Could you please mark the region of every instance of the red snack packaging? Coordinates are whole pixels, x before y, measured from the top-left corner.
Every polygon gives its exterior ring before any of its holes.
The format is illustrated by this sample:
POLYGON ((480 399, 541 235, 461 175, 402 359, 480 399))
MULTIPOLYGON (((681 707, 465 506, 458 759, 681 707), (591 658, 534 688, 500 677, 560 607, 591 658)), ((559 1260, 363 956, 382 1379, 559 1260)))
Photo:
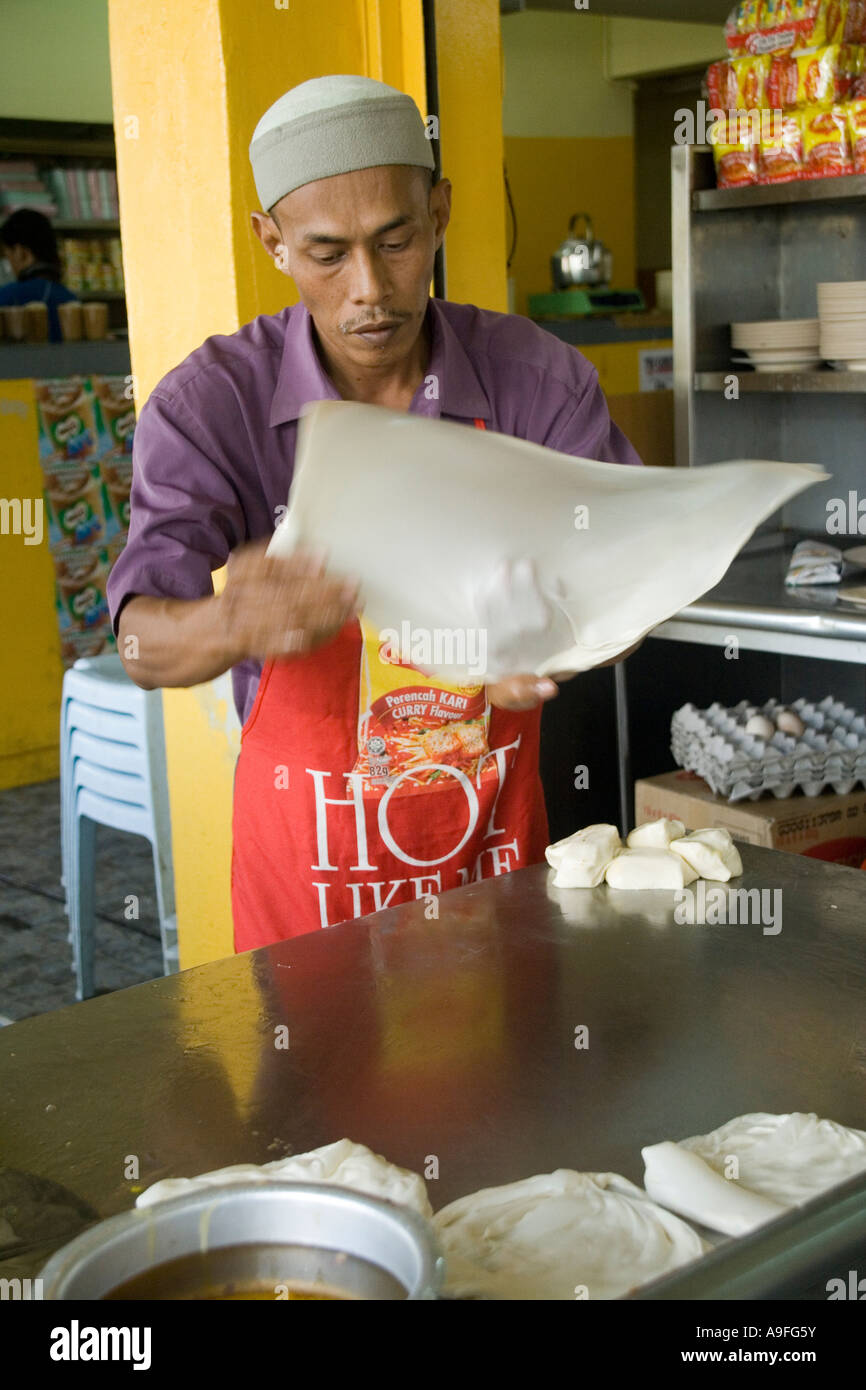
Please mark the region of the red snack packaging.
POLYGON ((841 47, 836 76, 836 96, 837 102, 844 102, 851 98, 854 94, 855 85, 864 72, 866 49, 860 45, 849 44, 841 47))
POLYGON ((723 109, 752 111, 761 109, 767 104, 766 95, 771 63, 770 56, 747 56, 733 60, 731 64, 734 74, 736 89, 734 106, 723 109))
POLYGON ((759 31, 763 6, 766 0, 741 0, 731 12, 726 23, 726 40, 729 51, 733 56, 741 56, 747 52, 750 37, 755 36, 759 31))
POLYGON ((766 83, 766 102, 773 110, 824 104, 830 105, 837 101, 837 88, 845 86, 843 50, 839 44, 809 51, 773 55, 766 83))
POLYGON ((866 0, 848 0, 848 12, 842 41, 846 44, 855 44, 860 45, 866 43, 866 0))
POLYGON ((771 53, 795 49, 818 48, 845 41, 854 42, 858 40, 846 37, 850 6, 860 0, 764 0, 757 32, 748 35, 746 39, 748 50, 755 53, 771 53))
POLYGON ((772 133, 762 133, 760 148, 759 182, 763 184, 774 184, 796 180, 803 177, 803 161, 801 113, 796 111, 781 116, 773 112, 776 118, 772 125, 772 133))
POLYGON ((802 114, 803 146, 803 157, 805 177, 810 178, 834 177, 853 173, 853 163, 849 144, 847 112, 845 106, 835 106, 828 108, 812 106, 805 109, 802 114))
POLYGON ((853 162, 853 171, 858 174, 866 174, 866 99, 858 99, 849 102, 846 107, 848 124, 848 130, 853 162))
POLYGON ((716 120, 711 133, 718 188, 740 187, 758 183, 758 148, 753 137, 748 120, 741 121, 733 117, 716 120))
POLYGON ((737 82, 733 64, 727 61, 720 61, 710 65, 707 71, 704 84, 706 99, 711 109, 725 111, 736 109, 737 82))

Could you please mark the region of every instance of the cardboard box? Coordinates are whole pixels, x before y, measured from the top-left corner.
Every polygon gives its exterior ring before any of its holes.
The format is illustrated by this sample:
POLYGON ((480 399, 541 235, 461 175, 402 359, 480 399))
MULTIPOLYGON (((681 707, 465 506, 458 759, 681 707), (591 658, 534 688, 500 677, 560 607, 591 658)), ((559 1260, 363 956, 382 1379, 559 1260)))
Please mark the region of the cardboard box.
POLYGON ((611 417, 630 441, 646 465, 655 466, 674 466, 674 434, 673 391, 655 391, 629 394, 608 395, 607 401, 611 417))
POLYGON ((843 796, 830 793, 811 798, 799 794, 782 800, 769 795, 756 801, 731 802, 714 794, 703 780, 691 772, 680 771, 637 781, 635 785, 635 823, 664 817, 677 818, 684 822, 688 830, 710 827, 725 827, 734 839, 775 849, 797 853, 858 868, 866 861, 866 789, 861 788, 843 796))

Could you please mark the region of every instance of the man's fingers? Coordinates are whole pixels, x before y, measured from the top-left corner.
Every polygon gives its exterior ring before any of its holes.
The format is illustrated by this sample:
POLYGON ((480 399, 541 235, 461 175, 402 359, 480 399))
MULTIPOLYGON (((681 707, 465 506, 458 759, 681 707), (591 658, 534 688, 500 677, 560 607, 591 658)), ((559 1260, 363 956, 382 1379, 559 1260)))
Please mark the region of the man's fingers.
POLYGON ((500 708, 513 711, 528 711, 555 697, 559 693, 556 684, 550 679, 528 675, 507 678, 488 687, 488 697, 491 703, 500 708))

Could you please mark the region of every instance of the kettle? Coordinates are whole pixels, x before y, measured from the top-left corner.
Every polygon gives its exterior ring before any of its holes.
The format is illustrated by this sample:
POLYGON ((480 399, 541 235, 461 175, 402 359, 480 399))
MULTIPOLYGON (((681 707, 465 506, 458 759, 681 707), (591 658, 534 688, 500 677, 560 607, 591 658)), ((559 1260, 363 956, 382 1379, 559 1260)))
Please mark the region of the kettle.
POLYGON ((569 223, 569 236, 555 252, 551 259, 551 267, 554 289, 563 290, 579 285, 609 286, 612 275, 612 253, 599 241, 594 238, 592 222, 588 214, 580 213, 572 216, 569 223), (581 221, 585 224, 583 237, 576 236, 578 225, 581 221))

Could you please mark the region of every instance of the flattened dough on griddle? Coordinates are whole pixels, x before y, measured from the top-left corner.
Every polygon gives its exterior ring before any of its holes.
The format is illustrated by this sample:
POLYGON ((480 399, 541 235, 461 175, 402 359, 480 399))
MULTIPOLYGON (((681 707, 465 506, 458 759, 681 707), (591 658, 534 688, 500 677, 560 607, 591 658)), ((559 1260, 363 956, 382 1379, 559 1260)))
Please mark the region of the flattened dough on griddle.
POLYGON ((363 1145, 345 1138, 305 1153, 280 1159, 263 1165, 238 1164, 190 1178, 172 1178, 160 1180, 143 1191, 136 1201, 136 1207, 145 1207, 206 1187, 238 1183, 280 1181, 331 1183, 410 1207, 428 1219, 433 1215, 423 1178, 418 1174, 392 1164, 363 1145))
POLYGON ((455 1201, 437 1213, 433 1222, 446 1258, 445 1290, 457 1297, 532 1300, 574 1300, 581 1285, 590 1300, 613 1299, 701 1255, 707 1246, 692 1228, 648 1199, 644 1193, 620 1175, 559 1170, 495 1188, 485 1189, 455 1201))
POLYGON ((846 1127, 812 1113, 774 1114, 759 1112, 736 1117, 711 1133, 680 1141, 681 1146, 698 1154, 711 1167, 724 1174, 727 1160, 733 1155, 738 1161, 740 1184, 786 1206, 795 1206, 806 1202, 866 1169, 866 1132, 846 1127))
POLYGON ((699 1154, 673 1142, 666 1141, 641 1149, 645 1165, 644 1185, 649 1196, 666 1207, 689 1219, 732 1236, 744 1235, 761 1225, 784 1214, 788 1207, 746 1188, 737 1181, 726 1178, 704 1161, 699 1154))
POLYGON ((474 684, 524 672, 542 676, 590 669, 616 656, 718 583, 750 534, 788 499, 827 476, 815 466, 746 460, 693 468, 646 468, 582 459, 496 432, 363 403, 320 400, 303 414, 287 512, 271 540, 268 554, 285 557, 300 546, 325 552, 340 571, 360 579, 366 621, 378 631, 412 631, 484 634, 485 655, 471 663, 450 644, 434 667, 440 678, 474 684), (362 520, 373 506, 386 522, 377 526, 374 545, 362 520), (587 508, 588 526, 576 529, 576 507, 587 508))

